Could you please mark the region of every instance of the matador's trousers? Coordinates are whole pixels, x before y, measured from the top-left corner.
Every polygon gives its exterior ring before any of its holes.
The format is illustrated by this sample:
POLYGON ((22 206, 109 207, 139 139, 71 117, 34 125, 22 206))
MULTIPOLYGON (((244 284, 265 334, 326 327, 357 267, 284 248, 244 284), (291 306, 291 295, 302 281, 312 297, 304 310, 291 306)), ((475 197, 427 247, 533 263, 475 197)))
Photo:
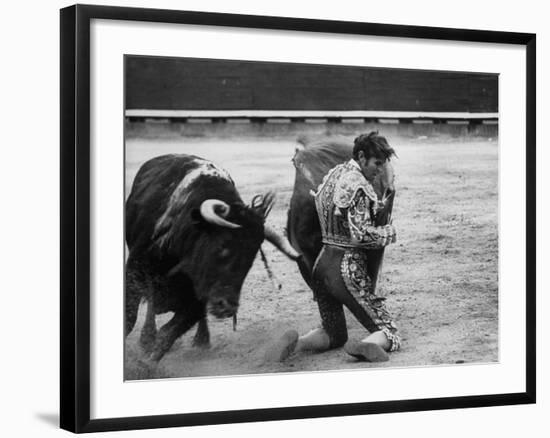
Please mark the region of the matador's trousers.
POLYGON ((331 348, 341 347, 347 340, 347 329, 343 306, 345 305, 369 332, 383 331, 390 342, 390 351, 394 351, 400 348, 400 338, 392 318, 385 305, 385 298, 376 296, 373 289, 373 283, 367 272, 367 251, 354 248, 344 248, 325 244, 318 257, 313 268, 314 293, 319 308, 323 328, 327 333, 330 339, 331 348))

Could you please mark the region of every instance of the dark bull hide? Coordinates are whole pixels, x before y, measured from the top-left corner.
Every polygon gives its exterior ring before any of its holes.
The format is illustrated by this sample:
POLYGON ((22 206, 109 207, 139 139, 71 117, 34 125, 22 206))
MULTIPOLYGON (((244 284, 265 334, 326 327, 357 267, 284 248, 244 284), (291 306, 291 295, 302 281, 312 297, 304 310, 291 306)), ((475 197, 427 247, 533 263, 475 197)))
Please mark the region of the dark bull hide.
POLYGON ((139 304, 142 298, 147 300, 147 314, 140 340, 151 361, 159 361, 177 339, 199 321, 198 329, 194 339, 195 345, 209 345, 209 335, 205 316, 207 311, 219 318, 231 317, 237 313, 242 284, 264 239, 268 240, 294 260, 299 256, 285 239, 263 224, 274 202, 273 194, 257 195, 249 206, 243 203, 229 174, 209 161, 189 155, 165 155, 146 162, 137 173, 126 206, 126 239, 129 251, 126 269, 125 316, 125 334, 131 333, 135 323, 139 304), (156 332, 155 314, 174 312, 173 318, 156 332))
MULTIPOLYGON (((296 150, 293 161, 296 171, 294 188, 290 203, 287 227, 289 240, 294 248, 304 256, 297 261, 300 271, 307 284, 312 288, 312 269, 322 247, 322 239, 320 226, 313 198, 310 191, 316 192, 324 177, 333 167, 352 158, 352 147, 349 143, 342 140, 327 139, 314 142, 299 140, 301 144, 296 150)), ((384 167, 384 171, 377 176, 373 186, 378 196, 381 200, 385 192, 388 197, 385 210, 377 215, 376 225, 384 225, 390 222, 395 191, 393 185, 394 175, 393 168, 389 162, 384 167)), ((378 275, 383 260, 384 248, 369 251, 368 264, 367 270, 375 288, 378 275)))

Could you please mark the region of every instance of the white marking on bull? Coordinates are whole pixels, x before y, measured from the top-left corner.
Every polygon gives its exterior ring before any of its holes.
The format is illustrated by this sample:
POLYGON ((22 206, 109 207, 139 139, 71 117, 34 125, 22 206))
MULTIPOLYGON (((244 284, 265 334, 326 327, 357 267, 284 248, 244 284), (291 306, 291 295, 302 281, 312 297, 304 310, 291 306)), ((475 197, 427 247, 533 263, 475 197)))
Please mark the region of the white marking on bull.
POLYGON ((197 158, 192 161, 197 167, 189 171, 174 190, 167 205, 166 209, 155 225, 154 239, 158 238, 156 243, 161 247, 165 242, 166 235, 163 231, 170 227, 172 213, 187 202, 188 197, 191 192, 190 188, 199 178, 208 176, 223 179, 231 184, 235 184, 226 170, 217 166, 213 163, 203 159, 197 158))

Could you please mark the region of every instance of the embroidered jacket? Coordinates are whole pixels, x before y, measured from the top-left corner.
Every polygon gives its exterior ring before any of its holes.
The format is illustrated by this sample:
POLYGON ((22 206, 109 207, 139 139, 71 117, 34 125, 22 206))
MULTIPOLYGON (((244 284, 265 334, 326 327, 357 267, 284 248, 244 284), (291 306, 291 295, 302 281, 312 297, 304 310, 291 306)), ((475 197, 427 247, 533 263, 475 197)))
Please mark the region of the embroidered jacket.
POLYGON ((323 241, 326 244, 347 247, 358 247, 368 249, 381 248, 396 241, 396 233, 393 225, 375 226, 374 219, 383 206, 379 200, 372 186, 364 176, 358 163, 353 159, 332 168, 324 178, 316 193, 313 193, 322 231, 323 241))

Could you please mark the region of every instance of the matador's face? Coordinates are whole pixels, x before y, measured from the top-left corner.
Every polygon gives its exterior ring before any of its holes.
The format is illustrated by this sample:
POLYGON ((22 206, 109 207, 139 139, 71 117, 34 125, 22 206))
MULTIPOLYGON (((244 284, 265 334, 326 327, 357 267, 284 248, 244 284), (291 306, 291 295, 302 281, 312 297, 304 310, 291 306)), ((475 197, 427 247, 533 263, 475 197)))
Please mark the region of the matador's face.
POLYGON ((359 151, 358 157, 358 161, 361 168, 362 172, 367 180, 372 183, 378 174, 382 172, 383 167, 387 160, 383 158, 371 157, 367 160, 363 152, 364 151, 359 151))

